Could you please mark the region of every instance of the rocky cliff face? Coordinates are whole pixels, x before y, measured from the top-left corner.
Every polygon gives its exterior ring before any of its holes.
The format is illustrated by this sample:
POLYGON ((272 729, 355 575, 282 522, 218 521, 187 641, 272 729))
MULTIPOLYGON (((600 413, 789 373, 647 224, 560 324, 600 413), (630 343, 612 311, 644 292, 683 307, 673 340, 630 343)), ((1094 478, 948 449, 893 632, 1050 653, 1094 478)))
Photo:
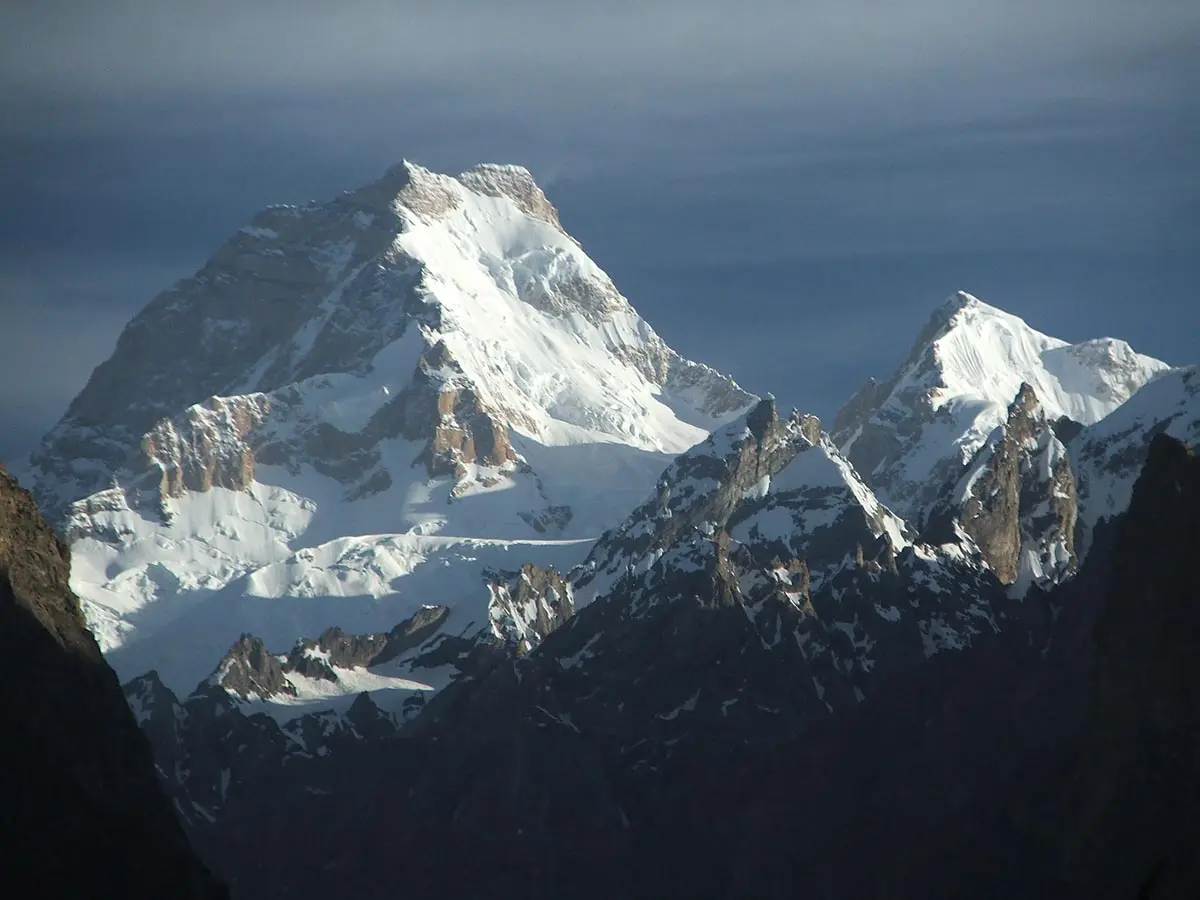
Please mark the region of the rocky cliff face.
POLYGON ((946 536, 965 535, 999 579, 1021 595, 1033 584, 1043 588, 1068 578, 1076 570, 1075 534, 1078 509, 1075 477, 1065 448, 1032 387, 1024 383, 1008 410, 1005 423, 997 428, 971 460, 963 476, 931 514, 929 532, 946 536))
POLYGON ((665 744, 688 743, 710 729, 754 739, 792 734, 839 710, 853 708, 891 676, 940 652, 959 650, 1002 627, 1011 611, 999 580, 973 563, 958 545, 914 544, 906 525, 876 500, 810 415, 780 419, 770 398, 681 457, 663 474, 655 494, 597 543, 586 561, 568 574, 576 612, 565 624, 545 636, 529 658, 498 666, 483 680, 452 685, 433 701, 414 728, 488 730, 507 720, 502 707, 532 703, 552 717, 565 710, 570 727, 629 736, 629 754, 663 753, 665 744))
POLYGON ((288 653, 273 653, 267 650, 263 639, 247 634, 243 635, 223 657, 206 683, 244 701, 298 698, 303 692, 303 682, 328 682, 332 687, 340 683, 339 675, 382 666, 420 647, 436 634, 451 612, 445 606, 427 606, 386 633, 346 634, 339 627, 331 627, 316 638, 301 638, 288 653))
POLYGON ((494 468, 493 482, 515 471, 520 461, 509 441, 507 426, 484 405, 443 342, 438 342, 421 353, 407 387, 375 412, 359 432, 345 431, 304 411, 302 398, 295 392, 211 398, 186 409, 181 416, 162 419, 142 438, 139 454, 130 467, 144 471, 132 483, 161 509, 163 501, 219 487, 242 491, 254 484, 256 462, 298 471, 305 464, 345 485, 346 499, 358 499, 390 489, 394 478, 382 464, 378 443, 398 437, 424 447, 415 459, 431 477, 452 476, 459 494, 472 486, 468 465, 494 468))
POLYGON ((6 686, 7 710, 13 725, 5 736, 5 763, 0 773, 6 829, 0 848, 1 867, 10 883, 33 885, 44 896, 158 898, 165 897, 214 898, 226 895, 193 854, 168 800, 157 781, 149 746, 125 704, 113 672, 106 665, 68 585, 70 560, 65 546, 44 521, 31 498, 0 465, 0 666, 6 686))
POLYGON ((489 585, 491 600, 489 607, 489 618, 494 636, 520 653, 528 652, 538 645, 547 635, 569 620, 574 613, 573 586, 569 579, 552 569, 545 569, 528 562, 514 575, 503 578, 493 578, 489 585))

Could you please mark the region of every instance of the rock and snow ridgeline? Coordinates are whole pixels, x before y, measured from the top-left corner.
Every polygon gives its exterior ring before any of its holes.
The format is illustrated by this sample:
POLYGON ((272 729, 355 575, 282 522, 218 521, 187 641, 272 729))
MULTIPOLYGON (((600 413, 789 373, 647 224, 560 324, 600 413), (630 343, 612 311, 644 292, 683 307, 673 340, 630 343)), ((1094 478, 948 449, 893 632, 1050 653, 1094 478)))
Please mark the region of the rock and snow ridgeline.
MULTIPOLYGON (((265 710, 282 723, 329 710, 338 716, 364 690, 388 722, 403 722, 446 686, 532 652, 570 668, 656 666, 650 634, 681 628, 680 655, 698 653, 690 603, 739 613, 729 648, 747 641, 806 675, 800 707, 822 712, 871 692, 873 679, 1021 619, 1013 605, 1032 585, 1047 589, 1075 572, 1096 522, 1122 511, 1151 433, 1164 429, 1194 441, 1198 425, 1195 370, 1174 370, 1110 338, 1067 345, 962 292, 937 309, 899 369, 884 383, 870 382, 838 413, 830 436, 813 416, 783 418, 730 380, 670 350, 570 236, 527 170, 483 165, 451 178, 404 162, 370 185, 327 202, 265 209, 196 273, 158 296, 136 318, 32 459, 40 502, 58 514, 75 559, 72 583, 109 658, 126 678, 154 668, 165 689, 184 692, 203 679, 240 715, 265 710), (421 621, 401 651, 393 635, 421 621)), ((737 699, 713 685, 694 702, 732 710, 737 699)))
POLYGON ((1022 385, 1029 385, 1049 421, 1065 418, 1085 426, 1095 424, 1134 395, 1139 389, 1169 369, 1166 363, 1135 353, 1125 342, 1106 338, 1073 345, 1038 332, 1021 320, 960 291, 937 309, 918 337, 909 357, 886 382, 869 381, 838 413, 832 432, 840 448, 884 501, 913 525, 923 526, 932 508, 949 483, 956 481, 964 465, 985 443, 995 428, 1003 424, 1022 385))

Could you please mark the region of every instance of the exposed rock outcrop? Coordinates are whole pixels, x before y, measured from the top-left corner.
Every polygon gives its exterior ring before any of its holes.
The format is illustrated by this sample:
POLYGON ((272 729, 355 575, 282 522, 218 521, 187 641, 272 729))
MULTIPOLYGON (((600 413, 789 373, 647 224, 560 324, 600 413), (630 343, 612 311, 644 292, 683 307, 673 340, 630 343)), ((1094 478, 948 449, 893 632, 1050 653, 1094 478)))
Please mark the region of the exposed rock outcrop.
POLYGON ((163 419, 142 439, 141 452, 146 464, 160 473, 156 489, 161 498, 180 497, 187 491, 207 491, 216 486, 243 491, 254 479, 254 457, 249 441, 251 433, 262 425, 271 406, 264 396, 221 398, 215 397, 189 408, 179 422, 163 419))
POLYGON ((286 661, 268 651, 261 639, 245 633, 225 655, 213 676, 214 683, 231 693, 247 699, 272 697, 282 694, 295 695, 295 689, 286 678, 284 665, 286 661))
POLYGON ((308 678, 338 682, 338 670, 364 669, 384 664, 419 646, 435 635, 450 613, 446 606, 425 606, 412 616, 398 624, 389 632, 354 635, 332 626, 315 639, 301 638, 288 653, 270 653, 260 638, 244 634, 224 656, 209 680, 212 685, 242 700, 296 697, 297 690, 288 677, 292 673, 308 678))
POLYGON ((518 207, 531 216, 542 220, 557 227, 561 227, 557 211, 534 180, 532 174, 523 167, 514 165, 480 164, 460 174, 457 179, 473 190, 486 195, 507 197, 516 203, 518 207))
POLYGON ((952 540, 956 526, 977 546, 981 555, 1003 584, 1018 583, 1018 593, 1035 584, 1042 587, 1061 581, 1076 571, 1075 530, 1078 509, 1075 478, 1066 450, 1032 387, 1024 383, 1009 408, 1005 423, 997 428, 971 460, 963 476, 939 509, 931 516, 930 533, 952 540))
POLYGON ((508 439, 508 426, 483 405, 475 388, 464 378, 461 368, 444 343, 440 342, 422 354, 412 386, 413 395, 404 418, 404 435, 412 439, 427 439, 426 448, 421 458, 431 475, 453 475, 459 479, 466 478, 468 465, 511 467, 519 460, 508 439))
POLYGON ((304 463, 346 485, 349 497, 357 498, 388 489, 394 478, 381 463, 379 442, 398 437, 426 444, 417 459, 432 477, 453 476, 463 491, 475 483, 468 466, 483 466, 510 474, 524 465, 509 442, 508 425, 481 404, 478 394, 442 341, 422 352, 409 385, 354 432, 343 431, 330 423, 313 419, 294 391, 213 398, 188 408, 180 417, 160 420, 142 439, 138 457, 129 463, 132 471, 144 473, 133 482, 140 495, 158 501, 180 497, 187 491, 208 491, 215 486, 244 491, 253 483, 256 461, 297 470, 304 463))
POLYGON ((505 641, 522 653, 527 653, 551 632, 562 625, 574 614, 573 587, 569 580, 553 569, 545 569, 533 563, 526 563, 516 574, 494 577, 488 586, 490 591, 489 618, 494 636, 505 641))

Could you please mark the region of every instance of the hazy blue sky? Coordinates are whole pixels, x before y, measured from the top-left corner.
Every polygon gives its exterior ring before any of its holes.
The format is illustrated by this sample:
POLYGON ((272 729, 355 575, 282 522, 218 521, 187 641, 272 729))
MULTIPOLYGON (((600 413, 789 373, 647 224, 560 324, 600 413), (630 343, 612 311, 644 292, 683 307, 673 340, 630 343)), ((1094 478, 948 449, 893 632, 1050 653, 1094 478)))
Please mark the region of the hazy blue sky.
POLYGON ((372 179, 402 156, 446 172, 480 161, 522 162, 535 172, 569 229, 666 340, 682 352, 729 372, 748 387, 828 417, 868 374, 885 375, 897 364, 932 307, 954 289, 966 289, 1067 340, 1112 334, 1173 363, 1200 362, 1200 58, 1200 4, 1190 0, 819 2, 548 2, 147 2, 49 2, 0 9, 0 458, 24 455, 108 354, 122 325, 161 288, 196 269, 219 243, 266 203, 324 198, 372 179))

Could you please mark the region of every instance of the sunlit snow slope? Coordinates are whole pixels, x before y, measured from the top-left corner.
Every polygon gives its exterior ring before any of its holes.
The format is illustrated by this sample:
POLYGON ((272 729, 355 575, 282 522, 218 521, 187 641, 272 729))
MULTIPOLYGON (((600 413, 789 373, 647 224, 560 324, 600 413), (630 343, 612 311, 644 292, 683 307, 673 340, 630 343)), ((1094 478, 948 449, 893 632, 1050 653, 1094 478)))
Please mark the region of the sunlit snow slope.
POLYGON ((560 225, 556 212, 524 168, 485 165, 451 178, 402 162, 372 184, 324 203, 267 208, 216 252, 198 273, 160 294, 127 325, 111 358, 102 364, 30 460, 39 501, 63 526, 73 547, 73 581, 92 627, 123 678, 152 663, 176 674, 175 688, 189 689, 242 632, 253 629, 276 646, 335 624, 356 630, 387 629, 416 603, 464 604, 454 627, 487 626, 488 594, 482 574, 509 541, 526 541, 512 569, 529 559, 567 567, 585 556, 589 541, 639 503, 670 459, 749 407, 754 399, 730 380, 670 350, 560 225))

